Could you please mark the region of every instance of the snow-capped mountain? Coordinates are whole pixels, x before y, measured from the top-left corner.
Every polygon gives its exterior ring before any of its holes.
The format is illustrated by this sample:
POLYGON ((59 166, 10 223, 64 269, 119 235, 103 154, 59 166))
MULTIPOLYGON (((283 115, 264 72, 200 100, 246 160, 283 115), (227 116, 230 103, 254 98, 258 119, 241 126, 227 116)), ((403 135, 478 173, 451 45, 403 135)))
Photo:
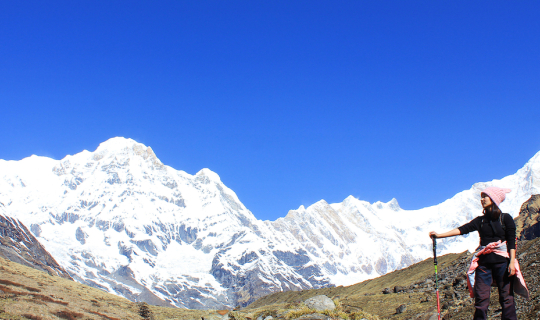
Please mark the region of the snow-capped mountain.
MULTIPOLYGON (((274 221, 260 221, 242 204, 234 192, 224 185, 217 174, 205 168, 193 176, 162 164, 151 149, 130 139, 114 138, 102 143, 95 152, 86 151, 58 160, 35 156, 18 161, 0 161, 0 202, 4 204, 6 213, 24 222, 44 246, 75 280, 128 298, 158 304, 192 308, 220 308, 246 304, 263 295, 278 291, 307 289, 333 285, 348 285, 404 267, 431 256, 431 242, 427 235, 430 230, 445 230, 461 225, 481 213, 478 190, 493 185, 514 189, 500 208, 517 216, 521 203, 540 191, 540 152, 514 175, 487 183, 479 183, 437 206, 409 211, 401 209, 396 201, 369 203, 350 196, 341 203, 329 204, 322 200, 307 208, 301 207, 274 221)), ((474 248, 479 243, 476 234, 440 242, 441 253, 456 252, 474 248)))

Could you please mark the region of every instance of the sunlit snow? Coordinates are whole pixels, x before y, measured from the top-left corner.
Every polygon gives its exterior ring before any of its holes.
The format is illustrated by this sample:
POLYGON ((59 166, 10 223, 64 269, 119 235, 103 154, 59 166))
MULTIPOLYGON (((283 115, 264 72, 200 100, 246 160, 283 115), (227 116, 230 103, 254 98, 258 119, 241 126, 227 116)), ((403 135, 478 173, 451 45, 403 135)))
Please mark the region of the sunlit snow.
MULTIPOLYGON (((386 203, 378 202, 371 204, 350 196, 340 203, 329 204, 322 200, 308 207, 301 206, 276 221, 260 221, 242 204, 235 193, 224 185, 217 174, 205 168, 194 175, 166 166, 159 160, 151 149, 130 139, 114 138, 103 143, 93 152, 86 151, 58 160, 35 156, 18 161, 0 161, 0 199, 6 214, 20 219, 55 258, 75 279, 133 299, 146 287, 157 296, 180 307, 201 308, 235 307, 240 291, 249 292, 252 298, 275 291, 313 288, 330 285, 348 285, 404 267, 431 256, 431 241, 427 235, 430 230, 445 231, 465 223, 481 213, 479 191, 491 185, 513 189, 500 208, 516 217, 523 202, 540 191, 540 152, 515 174, 499 180, 477 184, 438 205, 418 210, 402 210, 395 198, 386 203)), ((479 236, 473 235, 442 240, 439 245, 440 254, 475 249, 479 236)))

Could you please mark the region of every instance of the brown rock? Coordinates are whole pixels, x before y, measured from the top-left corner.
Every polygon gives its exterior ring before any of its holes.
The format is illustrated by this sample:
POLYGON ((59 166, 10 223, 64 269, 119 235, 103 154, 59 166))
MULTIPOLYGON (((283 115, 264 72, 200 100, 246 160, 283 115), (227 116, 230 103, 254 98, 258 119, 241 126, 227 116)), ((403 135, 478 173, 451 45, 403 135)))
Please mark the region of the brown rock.
POLYGON ((526 202, 522 204, 519 215, 515 218, 516 228, 516 233, 519 239, 526 240, 533 239, 540 236, 540 195, 532 195, 526 202))
POLYGON ((406 306, 407 305, 403 304, 401 305, 397 308, 396 309, 396 314, 400 314, 406 311, 406 306))

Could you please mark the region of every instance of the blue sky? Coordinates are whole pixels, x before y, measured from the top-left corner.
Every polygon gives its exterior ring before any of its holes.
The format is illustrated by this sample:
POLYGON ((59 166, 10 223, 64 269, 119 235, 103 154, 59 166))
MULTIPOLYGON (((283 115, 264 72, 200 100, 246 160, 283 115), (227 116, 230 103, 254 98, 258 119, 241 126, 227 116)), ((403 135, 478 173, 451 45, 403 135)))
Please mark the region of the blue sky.
POLYGON ((540 1, 479 1, 160 1, 1 1, 0 12, 0 158, 15 161, 34 154, 57 158, 94 148, 113 136, 127 136, 152 147, 163 163, 192 174, 206 167, 216 172, 258 218, 272 220, 286 215, 288 210, 319 201, 340 202, 349 195, 372 202, 396 199, 404 209, 414 209, 437 204, 478 182, 487 181, 514 173, 540 149, 540 1))

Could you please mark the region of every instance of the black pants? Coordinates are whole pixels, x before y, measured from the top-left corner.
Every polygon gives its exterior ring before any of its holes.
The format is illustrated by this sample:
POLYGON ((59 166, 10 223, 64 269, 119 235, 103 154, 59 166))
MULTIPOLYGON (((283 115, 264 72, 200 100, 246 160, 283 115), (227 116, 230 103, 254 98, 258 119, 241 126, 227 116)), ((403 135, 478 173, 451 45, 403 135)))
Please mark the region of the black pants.
POLYGON ((517 320, 514 298, 513 285, 513 277, 508 277, 508 262, 502 262, 493 264, 479 265, 476 270, 475 277, 474 296, 475 294, 475 309, 474 320, 487 320, 487 313, 490 301, 490 293, 492 283, 497 284, 499 295, 499 301, 502 308, 502 315, 501 320, 517 320))

